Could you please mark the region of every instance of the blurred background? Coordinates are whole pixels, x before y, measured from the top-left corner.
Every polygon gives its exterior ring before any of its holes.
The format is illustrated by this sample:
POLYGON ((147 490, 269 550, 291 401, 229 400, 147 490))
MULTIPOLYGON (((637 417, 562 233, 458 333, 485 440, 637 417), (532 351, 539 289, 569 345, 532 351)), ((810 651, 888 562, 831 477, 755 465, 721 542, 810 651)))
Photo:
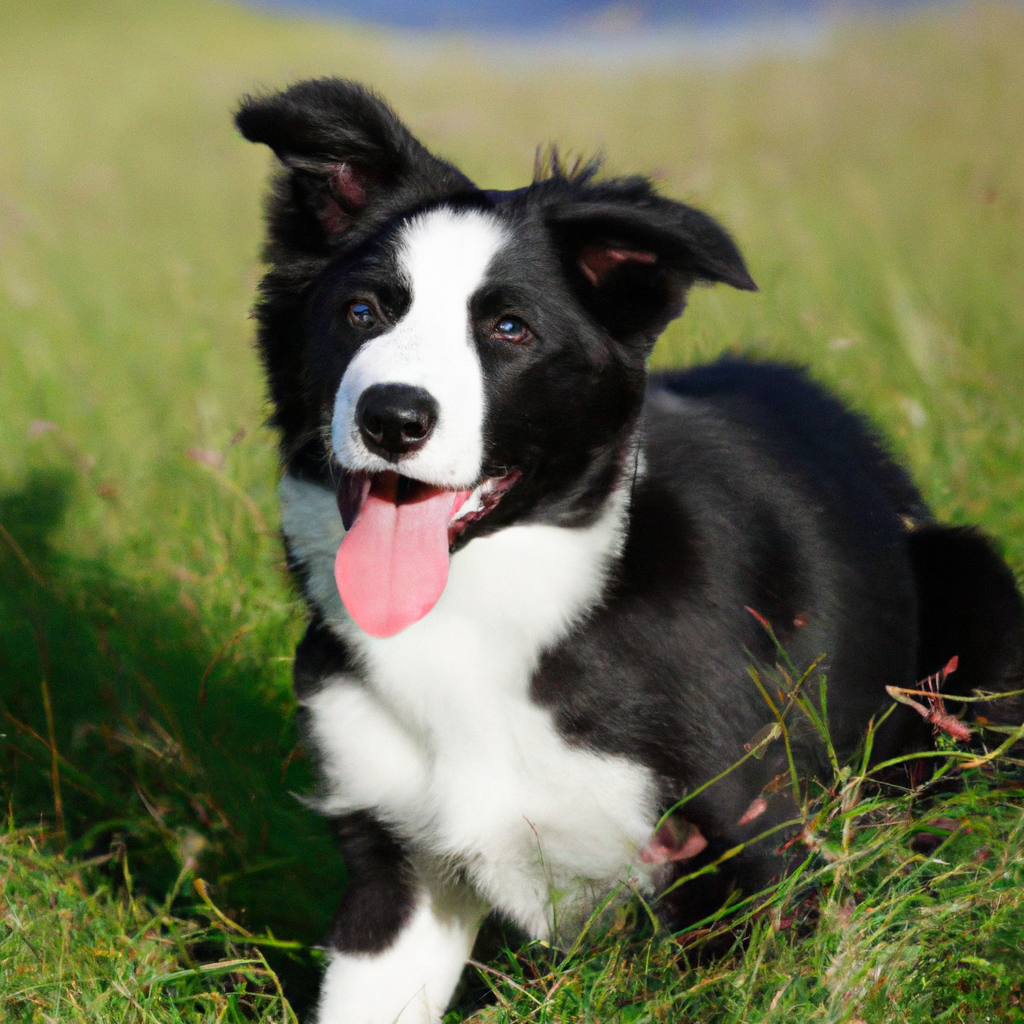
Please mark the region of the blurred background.
POLYGON ((73 854, 126 848, 138 886, 161 896, 183 869, 203 875, 224 909, 253 927, 313 942, 323 935, 343 873, 326 826, 297 802, 313 781, 295 730, 289 689, 292 652, 304 614, 284 573, 277 529, 275 458, 248 312, 260 274, 261 200, 272 158, 236 135, 230 117, 240 95, 330 73, 357 79, 378 88, 425 143, 488 188, 513 188, 530 180, 537 146, 556 141, 569 154, 604 154, 607 173, 649 173, 665 193, 712 212, 737 238, 761 292, 701 289, 655 350, 655 366, 695 363, 730 349, 800 362, 880 424, 942 518, 980 524, 1000 538, 1016 570, 1024 569, 1024 140, 1024 11, 1018 3, 847 3, 771 0, 624 3, 463 0, 309 0, 243 5, 222 0, 5 0, 0 12, 0 792, 12 821, 42 821, 73 854))
POLYGON ((814 18, 823 15, 877 13, 924 6, 930 0, 618 0, 454 0, 264 0, 258 0, 265 6, 305 13, 316 12, 385 26, 470 32, 493 30, 535 33, 556 31, 571 32, 634 31, 645 28, 688 30, 700 26, 769 25, 780 20, 814 18))

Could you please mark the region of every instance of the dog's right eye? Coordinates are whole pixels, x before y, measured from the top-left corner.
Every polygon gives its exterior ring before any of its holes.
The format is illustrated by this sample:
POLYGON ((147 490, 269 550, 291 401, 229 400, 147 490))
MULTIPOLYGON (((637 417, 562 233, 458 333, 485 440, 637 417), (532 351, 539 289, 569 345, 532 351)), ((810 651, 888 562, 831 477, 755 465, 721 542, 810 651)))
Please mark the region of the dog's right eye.
POLYGON ((371 306, 365 302, 360 301, 356 301, 349 304, 347 314, 349 323, 358 328, 366 328, 374 326, 378 320, 371 306))

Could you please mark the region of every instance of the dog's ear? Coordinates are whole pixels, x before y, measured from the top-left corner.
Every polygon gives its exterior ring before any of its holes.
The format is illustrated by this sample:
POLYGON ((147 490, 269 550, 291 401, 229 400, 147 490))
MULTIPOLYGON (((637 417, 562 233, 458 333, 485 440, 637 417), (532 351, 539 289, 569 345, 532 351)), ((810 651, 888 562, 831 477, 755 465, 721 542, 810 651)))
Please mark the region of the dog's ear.
POLYGON ((738 289, 757 291, 738 249, 724 229, 709 216, 691 207, 660 197, 645 178, 631 178, 592 183, 568 184, 557 201, 548 206, 545 216, 563 260, 567 274, 584 305, 617 340, 653 343, 667 324, 683 312, 687 290, 697 281, 726 283, 738 289))
POLYGON ((287 169, 270 207, 271 231, 287 232, 293 245, 321 250, 382 209, 399 204, 405 208, 475 188, 459 171, 430 154, 413 136, 384 101, 356 83, 333 78, 304 81, 277 94, 244 97, 235 116, 236 127, 247 140, 268 145, 287 169), (296 217, 307 230, 297 231, 296 217))

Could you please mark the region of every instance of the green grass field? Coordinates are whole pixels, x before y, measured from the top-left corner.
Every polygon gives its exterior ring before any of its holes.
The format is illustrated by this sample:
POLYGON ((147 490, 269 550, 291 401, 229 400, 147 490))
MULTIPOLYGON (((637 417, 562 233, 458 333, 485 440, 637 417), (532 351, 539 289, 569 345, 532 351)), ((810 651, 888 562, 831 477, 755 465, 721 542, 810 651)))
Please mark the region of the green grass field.
MULTIPOLYGON (((655 351, 656 365, 689 364, 731 348, 800 361, 883 427, 943 519, 979 523, 1000 539, 1015 569, 1024 570, 1024 20, 1020 5, 956 6, 874 24, 841 25, 816 52, 747 60, 716 68, 553 66, 518 60, 514 48, 482 52, 457 41, 425 49, 377 32, 268 15, 209 0, 7 1, 0 15, 0 786, 11 833, 0 845, 0 1012, 17 1021, 281 1020, 286 1011, 272 979, 276 970, 300 1010, 316 982, 316 951, 345 876, 327 827, 293 798, 313 784, 292 720, 289 662, 304 616, 282 568, 275 502, 275 462, 248 313, 259 272, 260 202, 269 156, 235 136, 229 116, 240 93, 319 74, 344 74, 380 88, 424 142, 490 188, 528 181, 537 145, 554 141, 573 154, 606 153, 609 172, 653 172, 666 193, 713 212, 737 237, 761 292, 699 291, 655 351), (200 877, 223 918, 195 891, 200 877)), ((859 811, 849 779, 821 806, 820 833, 843 853, 807 869, 822 895, 818 928, 799 922, 808 879, 794 883, 755 921, 750 946, 713 966, 677 965, 693 951, 636 933, 628 910, 599 942, 590 935, 568 962, 554 968, 537 948, 482 972, 500 992, 486 1021, 1024 1020, 1024 839, 1020 789, 989 766, 968 772, 973 784, 927 807, 909 797, 859 811), (914 852, 923 814, 961 822, 936 855, 914 852)))

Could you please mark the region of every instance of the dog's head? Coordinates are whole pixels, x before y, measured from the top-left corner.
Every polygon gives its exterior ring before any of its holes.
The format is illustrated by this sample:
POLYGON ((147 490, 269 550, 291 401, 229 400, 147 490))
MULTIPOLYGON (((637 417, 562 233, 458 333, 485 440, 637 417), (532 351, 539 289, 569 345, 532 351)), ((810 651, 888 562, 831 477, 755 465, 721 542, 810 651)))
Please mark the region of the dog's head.
POLYGON ((357 573, 388 544, 420 550, 427 534, 447 565, 447 551, 516 521, 585 525, 597 515, 619 478, 643 398, 646 358, 665 324, 682 312, 688 287, 700 280, 754 289, 738 250, 721 227, 697 210, 660 197, 644 177, 598 181, 593 163, 566 170, 554 156, 529 187, 509 192, 484 191, 422 147, 382 100, 349 81, 322 79, 244 101, 235 119, 245 138, 269 145, 282 164, 268 203, 267 271, 257 312, 284 462, 289 472, 337 487, 340 513, 354 536, 368 537, 357 573))

